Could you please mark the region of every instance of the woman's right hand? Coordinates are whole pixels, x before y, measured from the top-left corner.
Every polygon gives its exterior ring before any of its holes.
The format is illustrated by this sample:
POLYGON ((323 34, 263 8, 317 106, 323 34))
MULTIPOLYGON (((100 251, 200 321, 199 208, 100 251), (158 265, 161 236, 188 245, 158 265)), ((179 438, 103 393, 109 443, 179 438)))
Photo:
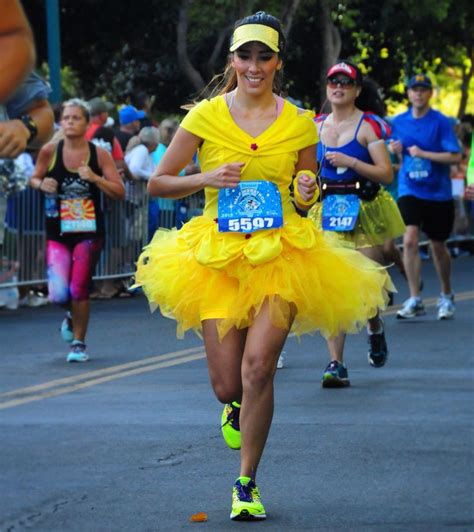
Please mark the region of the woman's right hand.
POLYGON ((45 193, 49 194, 53 194, 57 193, 58 186, 58 182, 53 178, 49 177, 44 177, 46 178, 43 178, 38 189, 45 193))
POLYGON ((204 186, 220 189, 225 188, 235 188, 240 183, 241 171, 245 163, 228 163, 221 166, 215 170, 204 174, 204 186))

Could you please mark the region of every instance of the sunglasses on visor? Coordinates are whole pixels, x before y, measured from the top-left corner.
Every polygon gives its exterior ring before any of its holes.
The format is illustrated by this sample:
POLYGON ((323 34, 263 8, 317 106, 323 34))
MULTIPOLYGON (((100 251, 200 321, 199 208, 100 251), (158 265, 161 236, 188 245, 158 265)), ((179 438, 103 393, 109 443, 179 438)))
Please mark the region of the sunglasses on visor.
POLYGON ((341 76, 343 77, 331 77, 327 79, 327 85, 331 88, 337 88, 338 86, 345 87, 351 87, 355 85, 355 81, 345 76, 341 76))

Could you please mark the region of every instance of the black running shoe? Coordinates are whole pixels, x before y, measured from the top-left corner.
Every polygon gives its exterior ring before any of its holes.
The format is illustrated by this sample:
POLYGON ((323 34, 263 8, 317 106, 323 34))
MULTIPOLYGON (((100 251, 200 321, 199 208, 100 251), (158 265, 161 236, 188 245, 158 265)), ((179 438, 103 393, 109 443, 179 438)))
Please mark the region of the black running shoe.
POLYGON ((388 356, 388 351, 384 329, 381 333, 369 334, 368 340, 369 344, 368 359, 370 365, 377 368, 384 366, 387 360, 388 356))

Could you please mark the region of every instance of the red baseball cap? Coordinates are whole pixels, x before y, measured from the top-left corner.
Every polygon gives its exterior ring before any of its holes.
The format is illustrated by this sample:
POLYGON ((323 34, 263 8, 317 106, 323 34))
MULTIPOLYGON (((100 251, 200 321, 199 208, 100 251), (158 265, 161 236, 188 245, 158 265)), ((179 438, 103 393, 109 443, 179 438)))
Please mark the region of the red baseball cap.
POLYGON ((328 78, 337 74, 343 74, 354 80, 358 84, 360 85, 362 81, 362 76, 359 70, 355 67, 345 62, 339 62, 334 65, 328 70, 327 74, 327 78, 328 78))

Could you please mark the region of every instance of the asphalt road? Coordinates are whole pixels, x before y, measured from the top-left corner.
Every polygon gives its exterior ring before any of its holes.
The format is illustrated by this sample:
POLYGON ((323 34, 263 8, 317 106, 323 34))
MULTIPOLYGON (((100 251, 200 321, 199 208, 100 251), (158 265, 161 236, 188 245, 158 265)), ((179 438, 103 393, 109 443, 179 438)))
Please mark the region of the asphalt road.
MULTIPOLYGON (((428 315, 415 321, 396 321, 393 306, 385 317, 391 359, 383 369, 369 368, 365 333, 348 338, 346 355, 352 386, 342 390, 322 390, 319 377, 328 360, 324 341, 318 336, 288 339, 285 349, 285 367, 276 374, 276 413, 258 479, 269 519, 258 524, 229 522, 231 487, 238 473, 238 453, 227 450, 218 429, 221 409, 210 389, 201 339, 190 333, 181 341, 176 340, 174 323, 156 314, 150 315, 144 297, 94 302, 88 345, 92 362, 70 366, 64 361, 67 351, 58 334, 61 311, 53 306, 0 312, 0 531, 118 531, 231 530, 253 528, 270 530, 403 531, 474 530, 473 425, 473 376, 474 256, 453 261, 453 278, 458 300, 455 320, 436 322, 435 305, 438 287, 431 262, 422 263, 428 315), (208 514, 207 523, 189 523, 190 515, 202 511, 208 514)), ((393 274, 399 288, 396 304, 402 303, 408 290, 397 274, 393 274)))

